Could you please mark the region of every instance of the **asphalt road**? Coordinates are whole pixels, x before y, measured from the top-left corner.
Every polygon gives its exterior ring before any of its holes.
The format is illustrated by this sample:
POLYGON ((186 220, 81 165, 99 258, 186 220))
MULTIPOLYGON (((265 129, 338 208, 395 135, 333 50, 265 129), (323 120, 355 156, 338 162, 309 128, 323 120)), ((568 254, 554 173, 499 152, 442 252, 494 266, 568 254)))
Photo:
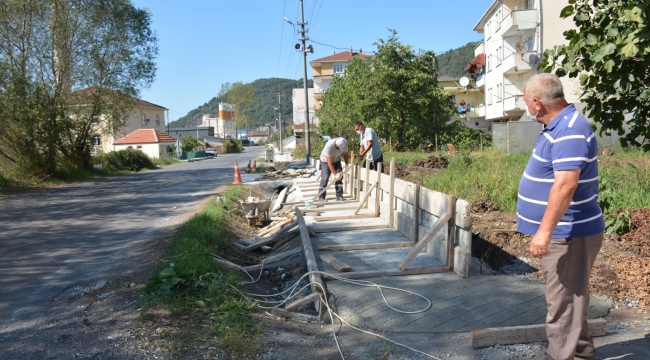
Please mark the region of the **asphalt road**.
POLYGON ((129 266, 127 248, 163 233, 182 221, 196 204, 213 194, 218 186, 232 183, 234 176, 234 161, 239 161, 240 167, 245 166, 249 159, 258 159, 264 155, 264 147, 247 147, 245 153, 221 155, 213 159, 176 165, 161 169, 76 183, 0 199, 0 333, 37 326, 42 321, 47 304, 59 294, 76 285, 97 283, 110 271, 129 266))

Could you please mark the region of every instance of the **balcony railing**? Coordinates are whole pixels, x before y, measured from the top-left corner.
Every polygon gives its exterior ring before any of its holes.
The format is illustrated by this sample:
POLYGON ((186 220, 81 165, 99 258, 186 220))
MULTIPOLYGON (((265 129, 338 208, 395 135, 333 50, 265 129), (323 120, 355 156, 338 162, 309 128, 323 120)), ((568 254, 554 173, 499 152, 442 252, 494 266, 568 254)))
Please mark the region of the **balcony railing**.
POLYGON ((504 75, 520 74, 524 74, 531 71, 535 70, 538 59, 536 52, 528 52, 522 55, 518 53, 513 53, 503 59, 501 63, 501 67, 504 75))
POLYGON ((503 103, 504 111, 508 116, 520 116, 525 112, 526 106, 525 102, 522 95, 514 95, 504 99, 503 103))
POLYGON ((502 37, 507 37, 512 36, 518 34, 521 30, 535 29, 537 25, 537 12, 536 8, 531 10, 521 10, 513 11, 502 20, 500 24, 500 30, 502 37))

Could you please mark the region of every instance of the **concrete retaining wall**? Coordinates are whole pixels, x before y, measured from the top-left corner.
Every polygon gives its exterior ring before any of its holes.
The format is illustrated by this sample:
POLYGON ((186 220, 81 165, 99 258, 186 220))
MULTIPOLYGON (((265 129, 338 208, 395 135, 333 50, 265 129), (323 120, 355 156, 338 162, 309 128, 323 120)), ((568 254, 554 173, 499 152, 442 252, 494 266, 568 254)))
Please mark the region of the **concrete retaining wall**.
MULTIPOLYGON (((399 231, 414 242, 424 239, 432 225, 450 208, 449 195, 422 187, 407 181, 395 178, 393 190, 393 227, 399 231)), ((462 199, 456 199, 454 221, 454 271, 464 277, 468 277, 471 258, 472 236, 471 232, 470 203, 462 199)), ((379 192, 373 190, 367 199, 368 209, 376 210, 376 199, 379 195, 379 216, 390 223, 390 199, 391 185, 390 176, 386 174, 381 174, 379 192)), ((364 167, 345 176, 345 190, 349 193, 350 181, 352 179, 352 188, 356 194, 357 176, 361 176, 360 199, 364 198, 368 189, 376 182, 378 173, 374 171, 367 172, 364 167)), ((434 237, 429 243, 426 249, 428 253, 434 256, 443 263, 447 264, 448 260, 447 242, 449 231, 447 223, 434 237)), ((320 169, 320 161, 312 159, 312 165, 320 169)), ((384 164, 388 168, 390 164, 384 164)))

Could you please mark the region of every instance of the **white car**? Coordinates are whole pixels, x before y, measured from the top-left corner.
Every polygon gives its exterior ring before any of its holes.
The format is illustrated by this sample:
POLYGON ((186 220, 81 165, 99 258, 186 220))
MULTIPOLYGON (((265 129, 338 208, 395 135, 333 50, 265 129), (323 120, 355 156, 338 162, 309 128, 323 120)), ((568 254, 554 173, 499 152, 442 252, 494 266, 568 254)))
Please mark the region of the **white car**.
POLYGON ((214 148, 209 148, 205 150, 206 154, 206 157, 217 157, 217 150, 214 148))

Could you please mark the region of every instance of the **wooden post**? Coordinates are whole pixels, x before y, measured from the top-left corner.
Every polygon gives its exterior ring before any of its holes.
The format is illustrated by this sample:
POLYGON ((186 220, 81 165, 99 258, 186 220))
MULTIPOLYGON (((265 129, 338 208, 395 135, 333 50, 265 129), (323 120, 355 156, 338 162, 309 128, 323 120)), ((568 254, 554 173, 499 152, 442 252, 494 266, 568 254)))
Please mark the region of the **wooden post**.
POLYGON ((395 174, 395 161, 394 157, 391 157, 390 164, 390 179, 389 198, 389 227, 394 229, 394 211, 395 203, 394 196, 395 174))
POLYGON ((375 203, 375 217, 379 217, 380 213, 380 207, 382 191, 381 188, 381 184, 382 172, 379 171, 379 169, 382 169, 383 165, 382 163, 378 163, 376 168, 377 178, 376 196, 375 203))
POLYGON ((357 184, 356 191, 356 195, 355 197, 356 201, 360 201, 361 181, 361 175, 360 170, 361 172, 360 162, 355 166, 357 178, 356 179, 356 186, 357 184))
POLYGON ((313 290, 320 293, 325 293, 325 288, 320 274, 314 272, 319 270, 314 251, 306 224, 301 212, 296 205, 295 208, 295 213, 298 221, 301 238, 307 264, 308 271, 313 272, 309 275, 313 290), (313 285, 318 284, 319 286, 313 285))
POLYGON ((455 217, 456 199, 455 195, 449 195, 449 201, 448 212, 451 216, 448 225, 448 262, 449 270, 453 272, 454 264, 455 237, 456 230, 455 223, 455 217))
MULTIPOLYGON (((369 186, 370 166, 370 161, 366 159, 365 178, 365 182, 364 187, 366 190, 366 192, 369 192, 369 186)), ((364 207, 367 208, 368 208, 368 201, 367 203, 368 196, 365 196, 364 207)))
POLYGON ((419 240, 419 224, 420 210, 419 203, 420 185, 416 184, 414 184, 414 197, 415 195, 414 202, 414 237, 413 242, 414 244, 418 242, 419 240))
POLYGON ((363 206, 363 205, 367 200, 371 191, 376 185, 378 183, 376 183, 372 185, 365 194, 363 199, 360 203, 358 207, 356 209, 354 213, 354 215, 357 215, 360 210, 363 206))

